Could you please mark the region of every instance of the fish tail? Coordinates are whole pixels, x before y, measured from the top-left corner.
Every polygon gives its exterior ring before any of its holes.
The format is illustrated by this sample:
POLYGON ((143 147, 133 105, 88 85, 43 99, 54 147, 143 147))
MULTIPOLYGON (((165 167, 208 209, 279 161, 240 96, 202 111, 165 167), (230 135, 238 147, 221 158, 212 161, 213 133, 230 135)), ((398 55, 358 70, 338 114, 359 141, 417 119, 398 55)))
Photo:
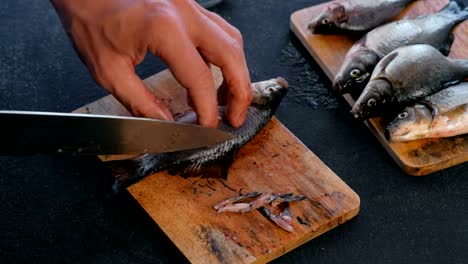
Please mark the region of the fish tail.
POLYGON ((166 170, 173 166, 177 155, 163 154, 148 154, 135 159, 119 160, 106 162, 106 164, 111 173, 115 178, 112 188, 115 193, 117 193, 148 176, 154 173, 166 170))
POLYGON ((451 0, 440 12, 441 14, 445 14, 451 16, 455 15, 455 20, 453 22, 458 23, 467 19, 468 17, 468 8, 465 8, 464 3, 459 0, 451 0))

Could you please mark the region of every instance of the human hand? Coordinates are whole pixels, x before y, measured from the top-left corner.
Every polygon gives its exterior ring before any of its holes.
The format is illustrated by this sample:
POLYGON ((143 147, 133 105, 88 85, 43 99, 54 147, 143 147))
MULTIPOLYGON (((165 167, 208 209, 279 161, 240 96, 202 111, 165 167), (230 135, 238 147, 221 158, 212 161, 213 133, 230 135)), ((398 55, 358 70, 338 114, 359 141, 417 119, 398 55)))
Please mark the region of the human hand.
POLYGON ((172 116, 168 109, 147 89, 142 81, 135 73, 134 67, 142 62, 148 50, 166 62, 177 80, 186 88, 191 99, 201 125, 216 127, 218 122, 217 97, 213 79, 207 63, 211 63, 221 68, 227 88, 227 120, 235 127, 242 125, 252 98, 249 75, 244 54, 242 37, 239 31, 219 16, 202 8, 192 0, 51 0, 61 19, 65 29, 69 35, 77 52, 89 69, 94 79, 103 87, 115 96, 133 115, 159 119, 172 120, 172 116))

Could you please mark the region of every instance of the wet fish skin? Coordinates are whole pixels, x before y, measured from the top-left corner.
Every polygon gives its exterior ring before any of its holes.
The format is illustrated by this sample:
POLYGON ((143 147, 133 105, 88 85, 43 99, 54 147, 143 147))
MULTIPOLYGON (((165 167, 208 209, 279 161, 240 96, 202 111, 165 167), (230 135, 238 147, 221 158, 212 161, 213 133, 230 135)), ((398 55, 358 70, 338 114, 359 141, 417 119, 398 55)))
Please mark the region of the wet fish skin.
POLYGON ((387 140, 391 142, 403 142, 428 138, 433 138, 450 137, 463 134, 468 134, 468 81, 457 85, 452 86, 432 95, 427 97, 423 100, 405 108, 387 127, 386 133, 387 140))
MULTIPOLYGON (((226 121, 220 122, 218 129, 235 134, 235 138, 209 148, 161 154, 149 154, 130 160, 124 160, 107 162, 108 165, 116 179, 112 189, 117 192, 146 177, 154 173, 167 170, 171 175, 179 175, 186 177, 199 176, 217 178, 226 178, 228 170, 234 159, 239 149, 252 138, 269 122, 287 91, 287 82, 282 78, 278 78, 252 84, 253 100, 252 104, 248 109, 247 117, 244 124, 238 128, 231 127, 226 121)), ((225 107, 219 107, 220 116, 224 116, 225 107)))
POLYGON ((416 44, 428 44, 440 50, 444 55, 448 55, 453 40, 452 29, 459 23, 468 18, 468 9, 462 9, 457 2, 451 1, 439 12, 422 16, 412 19, 405 19, 392 22, 376 28, 370 31, 357 42, 352 47, 348 52, 342 65, 333 82, 332 88, 335 93, 342 94, 353 92, 360 93, 365 87, 377 63, 386 55, 398 48, 405 46, 416 44))
POLYGON ((333 34, 354 31, 360 32, 369 30, 389 21, 400 13, 409 3, 415 0, 375 0, 371 1, 367 0, 342 0, 340 1, 333 1, 325 7, 323 11, 308 25, 309 30, 315 34, 333 34))
POLYGON ((369 82, 360 96, 356 101, 351 111, 355 118, 361 120, 381 115, 386 108, 391 108, 396 106, 414 102, 445 88, 453 82, 468 77, 468 60, 450 58, 443 55, 436 49, 429 45, 419 44, 400 48, 392 52, 383 58, 377 65, 373 73, 369 82))

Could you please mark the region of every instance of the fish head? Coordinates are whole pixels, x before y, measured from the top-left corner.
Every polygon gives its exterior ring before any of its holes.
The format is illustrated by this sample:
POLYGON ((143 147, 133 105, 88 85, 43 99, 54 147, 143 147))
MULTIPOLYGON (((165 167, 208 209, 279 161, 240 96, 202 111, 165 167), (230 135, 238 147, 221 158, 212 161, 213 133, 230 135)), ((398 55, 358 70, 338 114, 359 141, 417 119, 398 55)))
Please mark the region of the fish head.
POLYGON ((356 101, 351 111, 354 117, 359 120, 364 120, 376 116, 384 111, 386 106, 393 103, 394 98, 392 94, 392 85, 388 80, 384 79, 374 79, 369 82, 364 90, 356 101))
POLYGON ((324 11, 317 16, 308 26, 309 30, 315 34, 331 34, 341 30, 342 28, 342 24, 347 21, 347 15, 345 7, 340 3, 333 2, 326 7, 324 11))
POLYGON ((351 92, 361 92, 364 88, 369 80, 371 76, 372 72, 379 60, 379 56, 374 52, 368 49, 360 48, 360 49, 350 53, 347 56, 339 71, 335 77, 332 86, 333 91, 338 94, 343 94, 351 92))
POLYGON ((385 135, 388 141, 393 142, 397 142, 414 140, 419 139, 424 137, 430 127, 432 116, 431 110, 422 104, 415 104, 415 105, 404 108, 390 124, 386 127, 385 135))
POLYGON ((287 81, 282 78, 273 79, 266 81, 257 83, 253 85, 252 89, 253 93, 253 97, 252 106, 262 109, 269 109, 275 111, 278 106, 287 92, 288 86, 287 81))

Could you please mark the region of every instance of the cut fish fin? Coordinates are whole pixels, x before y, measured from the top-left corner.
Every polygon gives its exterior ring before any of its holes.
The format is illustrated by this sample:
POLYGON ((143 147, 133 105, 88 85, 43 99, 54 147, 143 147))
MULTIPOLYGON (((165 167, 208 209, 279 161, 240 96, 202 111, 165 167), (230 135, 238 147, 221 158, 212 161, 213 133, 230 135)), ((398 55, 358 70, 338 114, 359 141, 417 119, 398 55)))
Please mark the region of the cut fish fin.
POLYGON ((439 50, 444 56, 448 56, 450 52, 451 48, 452 45, 454 41, 454 37, 453 33, 449 33, 449 34, 444 42, 439 49, 439 50))
POLYGON ((273 213, 268 209, 264 207, 260 207, 259 209, 263 216, 267 218, 281 228, 289 232, 293 232, 294 229, 293 228, 289 223, 279 216, 273 213))
POLYGON ((181 163, 176 166, 168 171, 169 174, 174 175, 179 175, 185 178, 195 177, 200 176, 203 178, 210 178, 227 179, 229 169, 238 151, 237 149, 233 149, 229 151, 229 152, 217 159, 204 162, 196 163, 192 163, 188 161, 181 163))

